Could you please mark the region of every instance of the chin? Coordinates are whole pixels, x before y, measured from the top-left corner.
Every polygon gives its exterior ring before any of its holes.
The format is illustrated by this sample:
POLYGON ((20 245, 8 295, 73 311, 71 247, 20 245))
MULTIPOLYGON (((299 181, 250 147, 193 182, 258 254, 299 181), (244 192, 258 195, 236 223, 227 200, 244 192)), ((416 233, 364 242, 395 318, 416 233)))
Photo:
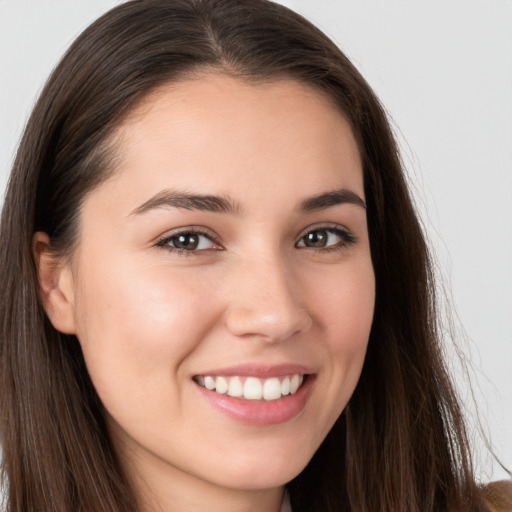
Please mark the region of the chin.
MULTIPOLYGON (((263 461, 247 460, 232 460, 229 469, 222 472, 222 476, 219 474, 222 470, 216 475, 217 484, 226 487, 242 490, 250 490, 267 489, 284 486, 302 472, 309 462, 310 457, 306 458, 303 454, 298 453, 294 456, 284 455, 275 455, 263 461)), ((300 453, 300 447, 296 450, 300 453)))

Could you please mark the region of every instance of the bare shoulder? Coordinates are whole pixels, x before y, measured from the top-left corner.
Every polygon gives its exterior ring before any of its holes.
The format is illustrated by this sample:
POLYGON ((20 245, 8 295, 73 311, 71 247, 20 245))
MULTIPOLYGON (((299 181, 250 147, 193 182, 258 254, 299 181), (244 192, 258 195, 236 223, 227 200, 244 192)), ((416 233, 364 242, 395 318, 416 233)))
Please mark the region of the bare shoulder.
POLYGON ((483 497, 491 512, 512 512, 512 481, 506 480, 489 483, 483 489, 483 497))

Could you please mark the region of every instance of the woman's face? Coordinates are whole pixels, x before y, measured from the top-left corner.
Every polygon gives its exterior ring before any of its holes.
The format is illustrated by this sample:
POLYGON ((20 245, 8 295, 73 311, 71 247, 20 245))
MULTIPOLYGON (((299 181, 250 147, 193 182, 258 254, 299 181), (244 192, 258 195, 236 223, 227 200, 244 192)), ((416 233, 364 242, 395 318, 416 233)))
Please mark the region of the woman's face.
POLYGON ((358 381, 365 355, 374 308, 374 275, 370 256, 360 156, 348 123, 320 93, 289 80, 255 85, 212 73, 200 79, 169 85, 150 95, 122 126, 114 138, 119 158, 117 173, 86 197, 81 213, 81 232, 78 246, 67 271, 70 277, 71 325, 80 342, 91 379, 105 407, 110 434, 128 470, 144 480, 187 478, 233 489, 261 489, 277 487, 292 479, 303 469, 345 407, 358 381))

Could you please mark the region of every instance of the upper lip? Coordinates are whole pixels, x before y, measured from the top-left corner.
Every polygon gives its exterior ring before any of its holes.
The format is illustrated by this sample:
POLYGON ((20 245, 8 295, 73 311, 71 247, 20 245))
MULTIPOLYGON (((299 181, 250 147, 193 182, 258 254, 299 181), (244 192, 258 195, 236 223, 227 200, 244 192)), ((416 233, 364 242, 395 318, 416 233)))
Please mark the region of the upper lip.
POLYGON ((298 374, 303 375, 316 373, 311 367, 293 363, 285 363, 274 365, 267 365, 247 363, 228 367, 213 369, 199 373, 196 375, 209 376, 242 376, 263 378, 274 377, 285 377, 283 376, 298 374))

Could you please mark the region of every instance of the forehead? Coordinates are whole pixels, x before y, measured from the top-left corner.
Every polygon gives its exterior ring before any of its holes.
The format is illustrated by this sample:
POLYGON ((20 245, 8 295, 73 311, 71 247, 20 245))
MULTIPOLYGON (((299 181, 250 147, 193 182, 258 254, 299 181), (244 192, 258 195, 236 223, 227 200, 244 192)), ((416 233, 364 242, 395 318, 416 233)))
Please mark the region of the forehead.
POLYGON ((249 83, 220 74, 207 74, 198 78, 164 85, 150 94, 140 102, 120 127, 113 138, 118 172, 114 175, 119 185, 132 183, 132 193, 152 195, 169 186, 204 193, 232 194, 256 190, 265 195, 277 190, 298 195, 321 193, 328 189, 348 186, 363 195, 361 162, 356 142, 349 124, 339 110, 325 95, 312 87, 290 80, 281 80, 263 83, 249 83))

